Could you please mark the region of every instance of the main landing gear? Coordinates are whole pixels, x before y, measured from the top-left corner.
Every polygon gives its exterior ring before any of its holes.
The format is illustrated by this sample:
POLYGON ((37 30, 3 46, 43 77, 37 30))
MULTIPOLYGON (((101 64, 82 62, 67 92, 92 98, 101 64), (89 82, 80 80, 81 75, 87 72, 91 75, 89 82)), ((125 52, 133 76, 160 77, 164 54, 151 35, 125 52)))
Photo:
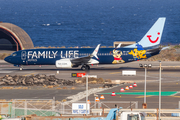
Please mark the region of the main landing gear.
POLYGON ((19 65, 18 66, 20 71, 24 70, 23 69, 23 66, 19 65))
POLYGON ((82 65, 81 70, 85 71, 86 70, 90 70, 90 66, 88 65, 82 65))

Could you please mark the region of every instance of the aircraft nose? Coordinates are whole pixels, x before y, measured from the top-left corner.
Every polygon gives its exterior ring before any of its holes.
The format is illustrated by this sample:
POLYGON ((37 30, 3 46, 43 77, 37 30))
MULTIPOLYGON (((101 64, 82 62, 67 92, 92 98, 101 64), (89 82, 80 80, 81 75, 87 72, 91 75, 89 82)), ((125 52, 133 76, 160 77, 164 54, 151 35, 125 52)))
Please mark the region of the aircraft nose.
POLYGON ((8 56, 4 59, 6 62, 10 62, 10 56, 8 56))

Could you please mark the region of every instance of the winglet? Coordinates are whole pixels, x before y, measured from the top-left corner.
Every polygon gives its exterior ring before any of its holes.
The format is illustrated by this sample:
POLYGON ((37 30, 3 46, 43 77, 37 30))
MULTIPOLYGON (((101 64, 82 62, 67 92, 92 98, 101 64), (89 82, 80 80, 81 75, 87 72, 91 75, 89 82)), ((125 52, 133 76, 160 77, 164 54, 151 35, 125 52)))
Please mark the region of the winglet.
POLYGON ((99 58, 97 56, 97 55, 100 45, 99 43, 91 55, 91 57, 95 56, 98 60, 99 58))
POLYGON ((122 43, 118 43, 120 44, 115 48, 120 48, 122 43))

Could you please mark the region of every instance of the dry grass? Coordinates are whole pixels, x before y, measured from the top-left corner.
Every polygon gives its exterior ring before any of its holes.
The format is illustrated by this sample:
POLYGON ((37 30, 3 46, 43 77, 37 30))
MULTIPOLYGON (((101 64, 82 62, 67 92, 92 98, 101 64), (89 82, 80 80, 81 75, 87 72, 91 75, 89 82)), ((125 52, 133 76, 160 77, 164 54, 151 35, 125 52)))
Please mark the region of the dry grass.
POLYGON ((53 88, 53 86, 47 86, 47 88, 53 88))
POLYGON ((63 87, 62 89, 67 89, 67 87, 63 87))
POLYGON ((0 59, 3 60, 4 60, 4 58, 12 54, 4 53, 0 53, 0 59))
MULTIPOLYGON (((149 58, 150 59, 145 59, 142 61, 159 61, 157 60, 166 61, 180 61, 180 53, 175 52, 178 50, 173 47, 172 48, 165 50, 161 51, 160 54, 154 56, 149 58)), ((177 46, 176 47, 177 49, 177 46)))
MULTIPOLYGON (((107 82, 111 83, 111 80, 109 79, 105 80, 102 78, 88 78, 88 83, 91 84, 101 84, 107 82)), ((76 83, 80 83, 78 84, 82 83, 86 83, 86 78, 80 78, 76 80, 76 83)))

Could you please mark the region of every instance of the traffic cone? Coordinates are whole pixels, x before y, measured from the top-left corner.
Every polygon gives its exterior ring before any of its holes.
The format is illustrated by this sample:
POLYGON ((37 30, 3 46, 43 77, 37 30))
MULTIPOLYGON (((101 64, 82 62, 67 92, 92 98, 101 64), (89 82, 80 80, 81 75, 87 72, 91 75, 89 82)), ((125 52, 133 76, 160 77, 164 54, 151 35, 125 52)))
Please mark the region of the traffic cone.
POLYGON ((130 84, 129 89, 133 89, 133 86, 131 85, 130 84))
POLYGON ((129 90, 129 87, 127 86, 126 85, 125 90, 129 90))
POLYGON ((103 95, 101 95, 100 99, 105 99, 103 95))
POLYGON ((90 104, 91 104, 89 99, 88 101, 87 99, 87 103, 90 104))
POLYGON ((124 92, 124 88, 121 88, 120 92, 124 92))
POLYGON ((98 97, 96 97, 95 101, 98 102, 100 101, 98 97))
POLYGON ((112 91, 112 95, 110 96, 116 96, 114 91, 113 93, 112 91))
POLYGON ((133 87, 137 87, 137 85, 138 84, 134 83, 133 87))

